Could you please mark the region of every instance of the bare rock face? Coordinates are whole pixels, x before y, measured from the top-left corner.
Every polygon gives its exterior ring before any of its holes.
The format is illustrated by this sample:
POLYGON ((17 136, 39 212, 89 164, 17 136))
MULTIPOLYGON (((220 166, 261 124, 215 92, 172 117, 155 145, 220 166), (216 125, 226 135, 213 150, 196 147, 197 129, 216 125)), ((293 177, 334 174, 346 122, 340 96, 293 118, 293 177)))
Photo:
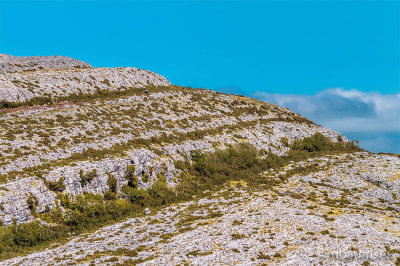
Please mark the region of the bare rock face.
POLYGON ((30 198, 36 200, 35 212, 39 214, 54 207, 58 192, 74 197, 86 193, 104 193, 109 190, 108 181, 111 175, 118 181, 118 192, 128 182, 125 178, 128 166, 134 167, 139 188, 147 189, 162 176, 170 187, 178 183, 180 170, 175 168, 175 162, 190 160, 190 151, 197 150, 209 152, 242 142, 250 143, 260 150, 268 151, 281 156, 289 151, 288 145, 294 141, 311 136, 318 132, 335 142, 348 140, 339 133, 319 126, 284 108, 248 98, 223 94, 207 90, 199 90, 174 86, 165 78, 155 73, 131 67, 119 68, 94 68, 83 62, 68 57, 16 57, 1 54, 0 101, 24 103, 38 97, 58 98, 73 95, 91 94, 96 96, 89 100, 20 108, 9 111, 0 109, 0 221, 5 225, 33 220, 32 207, 28 203, 30 198), (49 182, 62 183, 63 190, 50 190, 49 182), (146 94, 136 89, 150 86, 146 94), (105 94, 99 97, 103 91, 113 91, 113 96, 105 94), (87 182, 84 175, 94 173, 87 182))
MULTIPOLYGON (((274 154, 280 156, 288 155, 298 141, 310 137, 318 137, 337 143, 348 144, 347 138, 339 133, 315 124, 300 115, 282 107, 245 97, 204 90, 174 86, 164 77, 152 72, 131 67, 117 68, 93 68, 88 64, 72 58, 55 56, 37 57, 16 57, 0 54, 0 225, 8 226, 37 220, 44 225, 46 216, 59 211, 68 214, 72 207, 62 203, 68 198, 73 201, 88 193, 108 195, 113 194, 118 202, 127 197, 126 188, 150 189, 159 180, 172 188, 181 182, 193 151, 212 152, 242 143, 249 143, 264 157, 274 154)), ((281 168, 272 168, 260 174, 269 182, 268 186, 247 187, 245 180, 229 182, 226 188, 205 198, 177 204, 163 209, 156 213, 145 211, 146 218, 134 218, 103 228, 92 234, 73 237, 68 243, 51 247, 45 251, 0 262, 1 265, 84 264, 105 264, 122 263, 127 265, 146 264, 241 264, 248 265, 268 263, 273 265, 350 264, 358 265, 366 259, 362 255, 374 252, 376 265, 388 265, 399 259, 393 254, 399 251, 400 173, 400 157, 396 155, 375 154, 340 150, 340 153, 330 153, 300 161, 293 161, 281 168)))
POLYGON ((129 218, 124 221, 105 227, 84 236, 74 236, 66 243, 55 245, 43 251, 3 261, 2 265, 42 265, 46 264, 63 265, 120 265, 172 265, 188 263, 195 265, 259 265, 263 264, 274 265, 370 265, 366 261, 374 265, 398 265, 399 233, 400 228, 398 210, 398 202, 400 158, 392 155, 361 153, 330 155, 290 164, 284 169, 266 171, 262 175, 278 177, 285 171, 301 166, 305 167, 318 165, 313 172, 295 174, 286 181, 270 189, 244 189, 232 182, 230 189, 216 192, 211 196, 173 205, 150 213, 145 210, 146 217, 129 218), (390 188, 379 185, 383 183, 390 184, 390 188))
MULTIPOLYGON (((336 142, 341 140, 348 141, 345 137, 336 132, 308 122, 301 122, 301 117, 283 108, 246 98, 216 93, 211 91, 182 88, 174 88, 172 85, 147 94, 91 100, 80 104, 45 106, 2 114, 0 112, 0 150, 1 154, 0 173, 7 177, 7 181, 0 185, 0 207, 0 220, 5 225, 33 220, 27 201, 33 195, 37 200, 36 213, 44 212, 53 207, 56 194, 45 186, 45 182, 63 182, 65 189, 61 192, 72 197, 86 193, 104 193, 109 190, 108 179, 111 175, 116 178, 119 192, 127 182, 125 177, 128 165, 134 167, 140 188, 148 189, 162 174, 170 186, 174 186, 179 180, 180 170, 175 168, 175 162, 190 159, 190 151, 197 150, 211 152, 243 141, 253 144, 257 149, 271 152, 283 156, 290 149, 281 141, 285 139, 289 144, 296 140, 311 136, 318 132, 336 142), (165 135, 163 139, 146 147, 129 145, 139 139, 150 139, 165 135), (89 151, 108 154, 100 158, 92 158, 86 155, 80 160, 78 154, 87 154, 89 151), (86 175, 93 171, 97 172, 89 182, 82 182, 82 175, 86 175), (181 137, 181 142, 173 139, 178 133, 181 137), (19 202, 18 208, 11 208, 14 202, 19 202), (116 152, 124 148, 123 157, 116 152), (206 134, 196 134, 203 131, 210 132, 206 134), (31 187, 32 179, 36 185, 31 187), (77 158, 75 162, 71 157, 77 158)), ((106 73, 114 71, 106 68, 90 70, 106 73)), ((119 79, 125 83, 133 82, 127 77, 119 79)))
POLYGON ((44 70, 53 69, 70 69, 91 68, 91 65, 87 63, 73 58, 62 56, 15 56, 0 54, 0 73, 3 72, 4 73, 11 72, 9 73, 28 71, 44 70))
POLYGON ((14 222, 19 223, 29 221, 34 219, 33 212, 40 213, 45 212, 47 208, 51 208, 54 206, 57 195, 48 189, 42 180, 36 177, 26 179, 8 183, 4 186, 0 187, 0 203, 2 207, 2 224, 7 225, 11 224, 14 222), (31 197, 34 201, 32 206, 28 206, 28 199, 31 197))
POLYGON ((124 90, 128 88, 142 88, 146 86, 168 86, 172 84, 165 78, 157 74, 152 72, 131 67, 121 68, 93 68, 87 63, 72 58, 61 56, 39 56, 17 57, 9 55, 0 55, 0 102, 16 102, 21 103, 26 102, 34 98, 40 98, 45 97, 53 99, 72 95, 89 94, 93 94, 100 91, 109 91, 124 90))
POLYGON ((75 69, 54 70, 13 73, 0 74, 0 101, 13 102, 25 102, 38 97, 45 97, 56 98, 82 94, 93 94, 100 91, 112 91, 125 90, 128 88, 142 88, 146 86, 168 86, 172 84, 165 78, 155 73, 145 70, 128 68, 97 68, 75 69))

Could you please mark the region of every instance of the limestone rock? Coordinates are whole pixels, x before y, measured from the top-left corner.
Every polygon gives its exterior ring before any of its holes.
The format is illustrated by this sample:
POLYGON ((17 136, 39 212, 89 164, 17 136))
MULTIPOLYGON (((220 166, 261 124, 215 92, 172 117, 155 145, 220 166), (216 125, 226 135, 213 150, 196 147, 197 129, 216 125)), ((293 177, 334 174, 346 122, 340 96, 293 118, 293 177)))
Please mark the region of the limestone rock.
POLYGON ((56 98, 82 94, 93 94, 100 91, 122 91, 128 88, 142 88, 146 86, 169 86, 170 82, 165 78, 155 73, 145 70, 128 68, 70 68, 60 70, 51 68, 46 71, 36 71, 9 73, 0 74, 0 101, 13 102, 25 102, 34 98, 45 97, 56 98))
MULTIPOLYGON (((301 165, 305 166, 319 163, 321 168, 308 175, 296 174, 287 181, 271 190, 250 191, 238 188, 217 192, 211 196, 162 208, 157 213, 141 218, 130 218, 125 221, 108 226, 83 237, 73 237, 68 243, 36 253, 3 261, 3 265, 76 264, 106 264, 174 265, 188 263, 195 265, 255 265, 267 263, 271 265, 361 265, 366 261, 375 265, 396 265, 400 245, 398 233, 400 229, 397 200, 392 197, 393 192, 398 194, 400 158, 396 156, 357 153, 340 155, 327 156, 309 161, 303 161, 289 165, 289 168, 301 165), (369 184, 369 178, 358 180, 358 173, 369 172, 374 167, 374 180, 385 181, 393 185, 393 189, 383 188, 375 198, 369 198, 373 203, 364 202, 364 194, 381 187, 369 184), (350 202, 340 206, 334 206, 325 199, 334 199, 348 189, 353 192, 345 194, 350 202), (363 208, 363 204, 371 204, 370 208, 363 208), (371 208, 382 209, 379 213, 371 208), (387 202, 379 199, 388 198, 387 202), (181 221, 186 221, 183 227, 181 221), (188 216, 191 222, 187 222, 188 216)), ((267 171, 264 175, 278 175, 280 173, 267 171)))
POLYGON ((0 73, 3 72, 4 73, 9 72, 13 73, 15 72, 32 71, 39 70, 58 69, 91 68, 91 65, 73 58, 62 56, 15 56, 0 54, 0 73))

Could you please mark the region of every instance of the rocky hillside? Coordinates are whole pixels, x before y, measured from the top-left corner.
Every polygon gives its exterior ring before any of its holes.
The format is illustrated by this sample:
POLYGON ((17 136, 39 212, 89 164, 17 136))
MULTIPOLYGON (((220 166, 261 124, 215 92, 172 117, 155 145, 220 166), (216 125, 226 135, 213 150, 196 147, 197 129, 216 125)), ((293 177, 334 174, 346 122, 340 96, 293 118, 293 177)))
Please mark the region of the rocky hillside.
POLYGON ((32 71, 42 70, 57 69, 71 69, 90 68, 92 66, 85 62, 80 61, 76 59, 62 56, 35 56, 17 57, 9 55, 4 54, 0 54, 0 73, 10 73, 32 71))
POLYGON ((33 99, 44 101, 48 99, 67 97, 72 95, 91 94, 97 93, 101 91, 123 91, 129 88, 142 88, 149 85, 158 86, 169 86, 170 82, 162 76, 152 72, 135 68, 116 68, 112 69, 102 68, 92 68, 89 64, 72 58, 57 56, 35 57, 17 57, 0 55, 0 89, 0 102, 12 104, 27 102, 33 99))
MULTIPOLYGON (((219 93, 208 90, 173 86, 166 78, 149 71, 132 68, 93 68, 88 64, 68 57, 16 57, 1 55, 0 60, 0 99, 3 103, 0 110, 0 219, 4 229, 0 254, 2 259, 40 243, 54 242, 53 237, 28 239, 21 236, 23 230, 47 230, 39 236, 49 234, 64 239, 66 235, 77 234, 92 226, 87 221, 100 226, 125 217, 142 216, 144 209, 164 206, 174 202, 179 205, 161 210, 145 219, 130 218, 125 222, 107 227, 91 235, 73 238, 71 242, 58 248, 4 262, 5 264, 80 263, 174 263, 210 264, 218 260, 222 264, 245 263, 262 263, 268 260, 278 264, 292 261, 305 264, 332 262, 332 258, 316 258, 310 245, 322 247, 336 241, 334 252, 351 248, 361 251, 377 248, 383 252, 392 251, 382 262, 392 264, 399 247, 399 226, 395 221, 399 218, 399 191, 400 159, 396 156, 355 153, 358 149, 341 134, 322 127, 284 108, 245 97, 219 93), (195 188, 220 189, 203 199, 195 188), (370 223, 372 218, 380 232, 358 229, 370 223), (205 154, 212 157, 214 152, 221 155, 210 161, 205 154), (183 222, 187 217, 194 220, 186 226, 183 222), (224 185, 235 180, 231 190, 224 185), (193 196, 200 197, 194 201, 186 201, 193 196), (202 182, 196 181, 196 176, 204 177, 202 182)), ((321 249, 319 255, 327 253, 321 249)))
MULTIPOLYGON (((66 244, 52 247, 45 251, 3 262, 12 265, 52 264, 63 265, 67 264, 98 265, 120 263, 124 265, 133 265, 142 263, 146 265, 168 265, 173 264, 212 265, 258 265, 262 264, 275 265, 370 265, 393 265, 399 256, 399 234, 400 230, 399 213, 390 211, 391 207, 399 209, 394 196, 399 190, 399 176, 400 158, 392 156, 358 153, 349 155, 328 156, 295 164, 289 165, 286 169, 318 164, 318 168, 306 175, 296 174, 272 189, 252 191, 235 183, 231 183, 232 188, 217 192, 206 198, 201 198, 166 208, 145 217, 131 218, 119 223, 105 227, 98 231, 73 238, 66 244)), ((268 171, 263 174, 268 178, 279 176, 280 172, 268 171)))

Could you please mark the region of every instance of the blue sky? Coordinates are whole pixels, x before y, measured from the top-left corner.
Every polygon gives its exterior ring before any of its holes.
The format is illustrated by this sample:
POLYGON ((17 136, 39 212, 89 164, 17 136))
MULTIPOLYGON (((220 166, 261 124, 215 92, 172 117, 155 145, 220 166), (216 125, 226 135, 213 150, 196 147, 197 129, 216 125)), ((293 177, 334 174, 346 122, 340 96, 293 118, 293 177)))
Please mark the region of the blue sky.
POLYGON ((16 55, 62 55, 74 57, 88 62, 95 66, 132 66, 148 69, 164 75, 174 84, 240 93, 281 104, 301 113, 323 125, 339 130, 352 138, 359 138, 362 146, 374 151, 400 152, 400 121, 399 36, 399 1, 39 1, 0 1, 0 53, 16 55), (386 100, 394 101, 389 108, 385 107, 386 100))

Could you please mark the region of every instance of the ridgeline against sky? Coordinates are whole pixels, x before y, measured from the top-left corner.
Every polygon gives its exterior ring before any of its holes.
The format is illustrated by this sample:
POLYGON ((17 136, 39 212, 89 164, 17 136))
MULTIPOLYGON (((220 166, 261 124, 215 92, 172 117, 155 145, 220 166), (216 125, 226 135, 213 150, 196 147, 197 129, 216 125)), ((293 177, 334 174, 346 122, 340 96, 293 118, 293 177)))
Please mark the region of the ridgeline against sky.
POLYGON ((98 1, 44 1, 0 1, 0 53, 16 55, 64 55, 90 62, 95 66, 135 66, 162 74, 175 84, 221 90, 254 96, 281 104, 307 116, 322 124, 341 131, 352 138, 361 139, 361 146, 374 151, 400 152, 400 123, 397 118, 400 114, 399 77, 399 1, 327 1, 209 2, 98 1))

